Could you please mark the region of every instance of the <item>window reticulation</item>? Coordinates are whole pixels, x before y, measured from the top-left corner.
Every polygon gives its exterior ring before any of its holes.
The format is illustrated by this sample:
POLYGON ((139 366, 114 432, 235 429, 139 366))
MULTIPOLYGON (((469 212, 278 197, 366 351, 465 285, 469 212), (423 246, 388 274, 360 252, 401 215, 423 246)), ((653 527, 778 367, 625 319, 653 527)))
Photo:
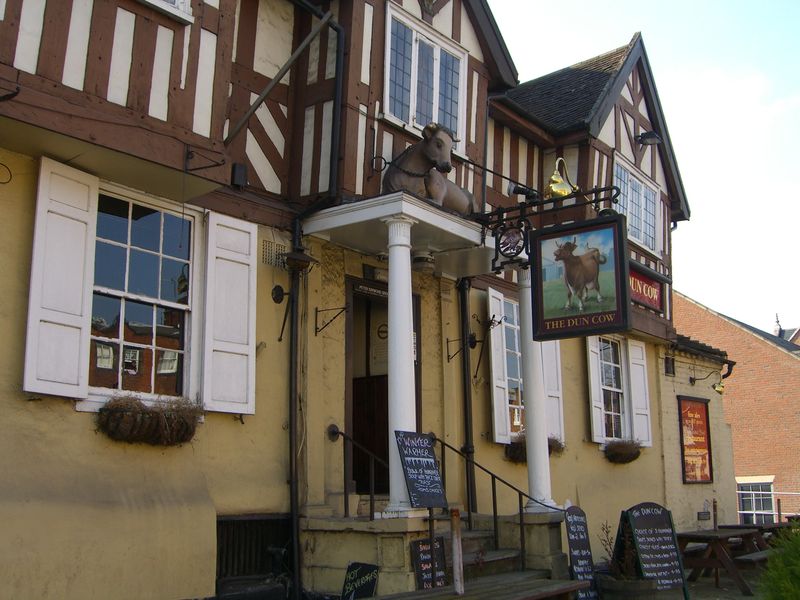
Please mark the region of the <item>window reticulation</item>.
POLYGON ((615 184, 620 190, 618 206, 620 212, 627 216, 628 236, 653 252, 658 252, 656 235, 657 225, 657 194, 655 190, 639 179, 618 162, 615 166, 615 184))
POLYGON ((465 99, 462 71, 466 63, 466 55, 454 48, 444 48, 445 41, 437 42, 414 28, 410 22, 392 15, 390 27, 389 57, 386 105, 391 116, 405 123, 421 129, 431 122, 437 122, 454 132, 458 138, 463 138, 461 113, 465 99))
POLYGON ((737 484, 737 490, 739 501, 739 509, 740 523, 747 524, 774 523, 775 519, 773 509, 773 496, 772 483, 750 483, 746 484, 737 484))
POLYGON ((516 302, 504 300, 504 314, 503 325, 505 332, 505 352, 507 375, 508 407, 510 420, 510 430, 512 438, 520 435, 524 428, 524 406, 522 398, 522 381, 520 335, 519 306, 516 302))
POLYGON ((623 439, 624 435, 623 428, 623 409, 625 401, 624 397, 622 365, 620 343, 616 340, 600 337, 599 342, 600 374, 603 403, 603 414, 606 438, 613 439, 623 439))
POLYGON ((92 313, 89 382, 90 387, 171 396, 183 395, 186 334, 190 309, 192 260, 191 246, 193 230, 193 219, 119 198, 101 194, 98 204, 92 313))

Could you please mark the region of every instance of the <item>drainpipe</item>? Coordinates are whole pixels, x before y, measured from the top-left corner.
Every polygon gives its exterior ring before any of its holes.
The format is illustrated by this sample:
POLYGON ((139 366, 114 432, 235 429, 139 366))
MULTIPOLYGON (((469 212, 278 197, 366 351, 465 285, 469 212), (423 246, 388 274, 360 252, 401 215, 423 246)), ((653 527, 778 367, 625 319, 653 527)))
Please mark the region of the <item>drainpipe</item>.
MULTIPOLYGON (((299 539, 300 532, 299 519, 299 480, 297 458, 299 387, 298 358, 300 279, 304 268, 290 268, 290 349, 289 414, 289 436, 290 504, 292 543, 291 554, 292 576, 291 600, 300 600, 302 596, 301 557, 299 539)), ((292 253, 303 253, 301 221, 325 206, 339 196, 338 183, 339 156, 341 139, 341 119, 343 96, 344 51, 345 37, 343 28, 329 16, 325 24, 337 34, 337 48, 335 68, 335 84, 331 144, 328 195, 314 203, 295 217, 292 223, 292 253)), ((294 4, 322 20, 327 16, 316 7, 303 0, 290 0, 294 4)))
POLYGON ((475 476, 474 459, 473 429, 472 408, 470 349, 469 344, 470 331, 469 322, 469 293, 471 285, 469 278, 461 278, 458 282, 460 320, 462 349, 461 354, 464 418, 464 444, 461 449, 468 458, 466 476, 468 508, 470 515, 477 511, 475 476))

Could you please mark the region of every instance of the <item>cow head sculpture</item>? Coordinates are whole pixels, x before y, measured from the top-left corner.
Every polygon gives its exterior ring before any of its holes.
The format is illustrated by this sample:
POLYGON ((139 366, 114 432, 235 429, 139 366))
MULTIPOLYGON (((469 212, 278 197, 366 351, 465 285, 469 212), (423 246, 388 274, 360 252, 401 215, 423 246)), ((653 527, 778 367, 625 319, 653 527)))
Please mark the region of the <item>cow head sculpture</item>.
POLYGON ((436 170, 443 173, 448 173, 452 170, 451 155, 453 143, 456 141, 453 133, 448 129, 436 123, 430 123, 422 131, 423 141, 423 151, 425 155, 436 170))

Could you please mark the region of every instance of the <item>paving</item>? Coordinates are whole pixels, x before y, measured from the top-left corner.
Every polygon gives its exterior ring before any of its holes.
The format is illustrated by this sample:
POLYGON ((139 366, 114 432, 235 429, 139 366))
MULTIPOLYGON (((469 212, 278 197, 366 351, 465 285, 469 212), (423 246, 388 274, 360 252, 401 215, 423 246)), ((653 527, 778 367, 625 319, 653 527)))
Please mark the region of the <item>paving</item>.
POLYGON ((691 600, 745 600, 749 598, 759 599, 764 597, 759 591, 759 577, 760 569, 743 570, 743 576, 754 592, 753 596, 744 596, 735 582, 723 572, 720 572, 719 581, 719 587, 715 586, 714 577, 701 577, 695 582, 689 582, 689 592, 691 600))

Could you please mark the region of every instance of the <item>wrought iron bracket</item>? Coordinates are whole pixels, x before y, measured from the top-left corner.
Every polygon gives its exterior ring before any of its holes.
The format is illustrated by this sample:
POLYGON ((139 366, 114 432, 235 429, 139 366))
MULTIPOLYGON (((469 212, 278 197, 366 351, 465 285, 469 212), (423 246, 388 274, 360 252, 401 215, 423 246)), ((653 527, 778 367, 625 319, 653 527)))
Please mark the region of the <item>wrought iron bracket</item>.
POLYGON ((528 190, 524 196, 526 201, 510 207, 502 207, 492 212, 477 216, 475 220, 482 225, 484 231, 488 231, 495 240, 495 255, 492 261, 492 271, 498 274, 507 266, 514 265, 526 270, 530 265, 530 251, 529 234, 534 228, 531 218, 590 205, 600 217, 605 210, 613 210, 612 206, 618 202, 620 190, 617 186, 596 187, 586 191, 580 191, 564 196, 544 199, 537 190, 528 190), (512 252, 500 242, 502 237, 513 230, 522 234, 512 252), (576 202, 564 205, 572 199, 576 202))
MULTIPOLYGON (((453 359, 464 349, 463 345, 459 346, 457 350, 452 354, 450 354, 450 343, 462 342, 461 338, 451 340, 448 338, 446 339, 447 355, 447 361, 448 363, 453 359)), ((467 338, 467 345, 470 349, 474 349, 479 343, 483 343, 484 340, 478 340, 474 333, 470 333, 467 338)))
POLYGON ((349 304, 342 307, 323 309, 315 308, 315 336, 317 335, 340 316, 344 312, 349 309, 349 304), (326 321, 325 320, 320 327, 319 314, 325 312, 331 312, 333 311, 338 311, 335 315, 326 321))

